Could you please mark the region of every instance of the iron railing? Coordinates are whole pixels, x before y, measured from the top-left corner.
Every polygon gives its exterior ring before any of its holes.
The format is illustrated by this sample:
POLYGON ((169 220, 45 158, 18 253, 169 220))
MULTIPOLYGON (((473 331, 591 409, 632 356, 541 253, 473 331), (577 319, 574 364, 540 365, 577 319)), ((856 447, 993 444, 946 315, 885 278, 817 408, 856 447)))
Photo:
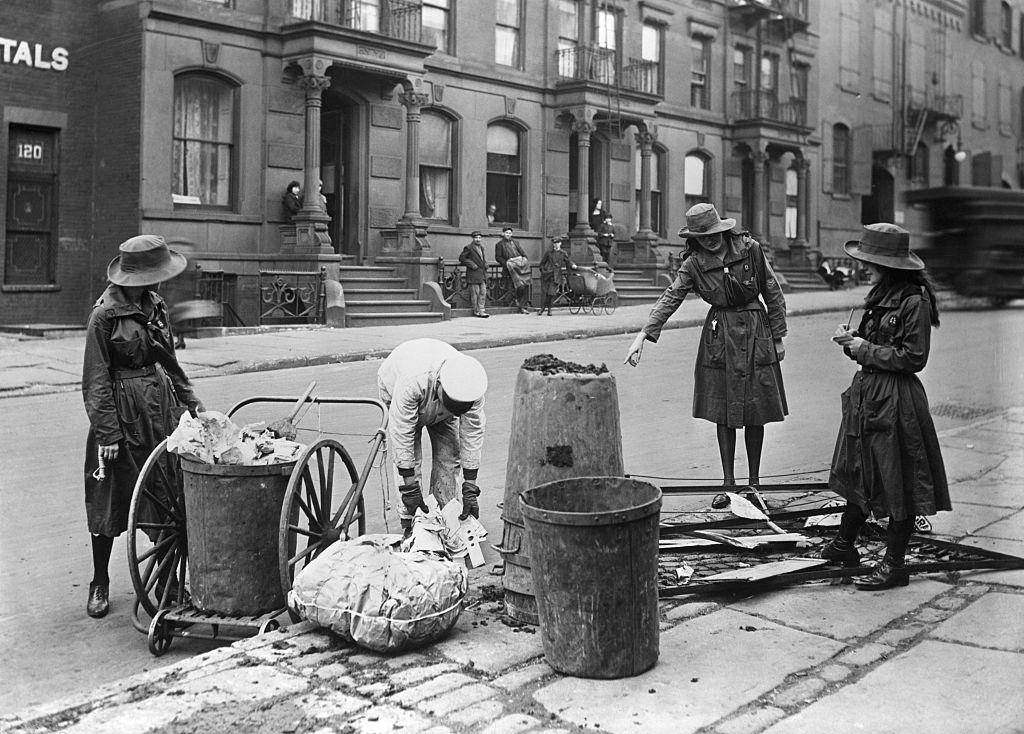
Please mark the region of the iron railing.
POLYGON ((732 97, 733 116, 737 121, 756 120, 765 120, 792 125, 807 126, 807 113, 806 100, 792 99, 787 102, 780 102, 775 92, 768 90, 744 90, 733 92, 732 97))
POLYGON ((782 19, 791 19, 803 21, 808 21, 808 0, 733 0, 733 7, 769 13, 773 16, 782 16, 782 19))
POLYGON ((290 14, 292 18, 315 21, 378 34, 397 39, 416 42, 422 42, 421 4, 407 0, 382 0, 379 4, 357 0, 290 0, 290 14))
POLYGON ((258 324, 323 324, 325 320, 325 302, 327 271, 325 267, 321 267, 319 272, 298 271, 260 270, 258 277, 258 290, 260 301, 258 324))
POLYGON ((620 69, 617 52, 613 49, 594 47, 581 46, 557 50, 555 60, 557 73, 561 81, 569 80, 582 81, 618 87, 623 90, 642 92, 649 94, 662 94, 661 83, 661 67, 660 62, 633 58, 629 58, 629 63, 620 69))
POLYGON ((908 91, 908 105, 911 109, 924 111, 934 118, 945 118, 960 119, 963 114, 963 98, 961 94, 943 95, 935 95, 917 87, 910 87, 908 91))
MULTIPOLYGON (((438 258, 437 264, 438 272, 438 282, 441 286, 445 300, 454 308, 471 308, 471 302, 465 274, 465 267, 458 263, 446 263, 443 258, 438 258)), ((500 306, 514 307, 516 303, 514 288, 508 272, 497 264, 488 264, 486 280, 488 306, 500 306)), ((532 301, 532 282, 526 299, 532 301)))
POLYGON ((629 64, 622 69, 622 85, 624 89, 655 95, 662 95, 661 74, 660 62, 633 58, 629 58, 629 64))

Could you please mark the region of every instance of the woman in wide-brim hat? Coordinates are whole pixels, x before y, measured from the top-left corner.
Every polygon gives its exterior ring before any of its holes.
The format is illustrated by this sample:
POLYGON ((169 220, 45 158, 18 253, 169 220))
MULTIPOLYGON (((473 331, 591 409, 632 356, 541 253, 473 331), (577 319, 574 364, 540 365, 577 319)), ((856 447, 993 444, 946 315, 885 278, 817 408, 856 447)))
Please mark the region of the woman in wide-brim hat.
POLYGON ((860 367, 842 398, 842 419, 830 472, 830 488, 848 501, 837 536, 822 551, 823 559, 849 566, 859 566, 856 538, 868 515, 888 519, 886 553, 869 577, 857 582, 858 587, 875 591, 908 584, 904 558, 916 518, 952 508, 939 444, 923 386, 916 374, 927 365, 932 327, 940 325, 935 292, 922 260, 909 249, 910 233, 891 223, 868 224, 861 238, 845 243, 846 252, 870 270, 872 287, 866 297, 864 313, 856 329, 850 324, 841 324, 832 338, 860 367))
MULTIPOLYGON (((761 501, 757 491, 765 424, 783 420, 788 411, 780 364, 785 354, 783 339, 787 332, 785 298, 759 243, 737 226, 734 218, 721 218, 712 203, 700 203, 686 212, 686 226, 678 234, 687 239, 689 250, 672 284, 667 288, 653 308, 647 322, 632 343, 625 361, 636 366, 646 341, 657 342, 664 325, 690 292, 695 292, 710 306, 701 334, 694 373, 693 416, 715 423, 725 486, 736 486, 734 470, 737 429, 742 428, 747 458, 749 494, 756 503, 761 501)), ((723 510, 731 500, 725 492, 713 498, 712 507, 723 510)))
MULTIPOLYGON (((88 524, 92 539, 94 575, 90 584, 87 612, 92 617, 103 617, 109 609, 109 584, 108 567, 113 539, 126 530, 131 497, 140 469, 154 448, 173 431, 186 408, 196 411, 203 409, 176 358, 166 305, 154 287, 185 270, 186 257, 169 249, 162 237, 142 234, 123 242, 107 270, 109 285, 93 307, 87 327, 82 383, 83 397, 90 424, 87 440, 85 468, 85 495, 88 524), (105 472, 96 472, 103 462, 105 472)), ((165 453, 161 466, 153 467, 151 493, 157 498, 177 492, 178 462, 165 453)), ((169 569, 158 581, 158 590, 170 589, 169 577, 175 569, 169 569)), ((147 503, 142 512, 151 519, 155 509, 147 503)))

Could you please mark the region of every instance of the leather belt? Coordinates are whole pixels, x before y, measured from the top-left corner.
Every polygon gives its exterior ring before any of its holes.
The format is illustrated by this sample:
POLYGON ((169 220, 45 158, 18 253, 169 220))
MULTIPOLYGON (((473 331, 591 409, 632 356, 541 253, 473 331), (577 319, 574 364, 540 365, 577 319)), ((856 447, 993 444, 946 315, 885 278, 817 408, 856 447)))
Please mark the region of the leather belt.
POLYGON ((112 371, 112 376, 114 380, 127 379, 148 376, 156 374, 157 368, 155 364, 135 369, 116 369, 112 371))

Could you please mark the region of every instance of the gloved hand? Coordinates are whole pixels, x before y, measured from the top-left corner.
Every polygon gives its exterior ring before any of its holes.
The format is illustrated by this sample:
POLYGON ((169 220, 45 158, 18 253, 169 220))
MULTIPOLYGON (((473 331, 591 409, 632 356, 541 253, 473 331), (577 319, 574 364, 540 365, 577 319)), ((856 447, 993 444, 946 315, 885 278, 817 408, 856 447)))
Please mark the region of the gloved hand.
POLYGON ((464 520, 471 515, 475 518, 479 520, 479 508, 478 497, 480 493, 480 488, 476 483, 469 481, 464 481, 462 485, 462 490, 463 510, 459 517, 460 520, 464 520))
POLYGON ((430 512, 424 501, 419 482, 414 479, 403 484, 400 489, 402 502, 409 514, 415 516, 416 509, 421 509, 425 512, 430 512))

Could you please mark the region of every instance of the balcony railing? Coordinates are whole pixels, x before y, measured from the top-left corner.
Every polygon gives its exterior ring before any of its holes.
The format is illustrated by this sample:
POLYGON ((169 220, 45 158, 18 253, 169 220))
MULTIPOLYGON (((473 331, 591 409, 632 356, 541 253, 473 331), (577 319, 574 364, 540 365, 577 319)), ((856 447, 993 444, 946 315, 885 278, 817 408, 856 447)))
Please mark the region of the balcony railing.
POLYGON ((770 22, 783 22, 790 26, 790 30, 804 30, 809 23, 808 0, 732 0, 729 9, 734 10, 745 18, 758 19, 764 19, 770 22))
POLYGON ((383 0, 378 4, 359 2, 355 0, 290 0, 290 14, 292 18, 319 22, 382 35, 392 38, 420 43, 422 35, 421 4, 407 0, 383 0))
POLYGON ((622 85, 624 89, 655 95, 662 95, 660 67, 660 62, 640 59, 630 58, 629 64, 622 69, 622 85))
POLYGON ((747 90, 734 92, 732 96, 733 113, 736 121, 759 120, 764 120, 786 124, 801 126, 806 126, 807 120, 806 100, 793 99, 788 102, 779 102, 774 91, 763 90, 747 90))
POLYGON ((962 117, 963 111, 963 100, 962 95, 933 95, 911 87, 908 100, 910 108, 927 111, 933 118, 942 119, 958 119, 962 117))
POLYGON ((580 46, 556 51, 556 64, 558 76, 562 80, 577 80, 612 86, 618 86, 624 90, 642 92, 649 94, 661 94, 660 63, 652 61, 630 58, 629 63, 620 70, 616 51, 612 49, 580 46))

